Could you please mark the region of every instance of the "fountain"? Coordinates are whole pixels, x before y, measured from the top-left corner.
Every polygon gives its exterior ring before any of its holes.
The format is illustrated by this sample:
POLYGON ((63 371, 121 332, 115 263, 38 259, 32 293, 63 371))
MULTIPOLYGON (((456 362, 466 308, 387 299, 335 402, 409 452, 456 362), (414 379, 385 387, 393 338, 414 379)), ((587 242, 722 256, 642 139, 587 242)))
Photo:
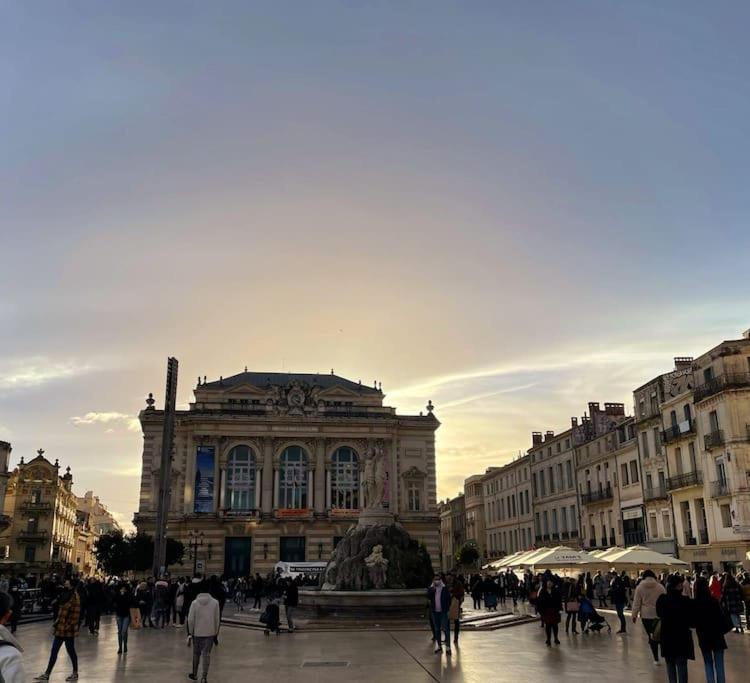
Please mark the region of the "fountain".
POLYGON ((385 499, 387 479, 383 446, 377 443, 365 454, 362 492, 365 502, 356 525, 352 525, 337 546, 322 576, 319 590, 300 590, 301 605, 319 614, 364 613, 394 613, 415 614, 424 612, 426 605, 426 589, 432 580, 433 570, 430 558, 425 548, 414 540, 388 509, 385 499))

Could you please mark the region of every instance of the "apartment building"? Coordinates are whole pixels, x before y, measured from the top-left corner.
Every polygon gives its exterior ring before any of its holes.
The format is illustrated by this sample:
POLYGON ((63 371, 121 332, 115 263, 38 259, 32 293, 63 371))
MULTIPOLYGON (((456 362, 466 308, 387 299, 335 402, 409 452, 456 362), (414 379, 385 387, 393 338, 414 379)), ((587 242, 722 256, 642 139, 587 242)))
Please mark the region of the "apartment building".
POLYGON ((702 489, 694 494, 691 507, 686 505, 684 500, 679 501, 680 520, 685 542, 680 548, 680 557, 696 566, 711 565, 713 569, 726 570, 739 566, 750 549, 750 330, 742 339, 725 341, 698 357, 692 364, 694 429, 699 472, 702 477, 702 489))
POLYGON ((466 541, 466 522, 465 495, 461 493, 453 499, 448 499, 438 505, 441 525, 441 567, 443 571, 449 571, 455 566, 457 553, 466 541))
POLYGON ((529 549, 534 545, 530 459, 526 454, 501 467, 488 469, 483 479, 485 512, 485 546, 488 559, 496 559, 523 549, 529 549))
POLYGON ((579 519, 574 450, 574 439, 580 430, 577 418, 571 418, 571 428, 557 435, 552 431, 532 433, 532 446, 527 453, 530 460, 535 545, 567 545, 571 547, 579 547, 579 519))
POLYGON ((466 479, 464 485, 464 502, 466 518, 466 541, 475 543, 479 552, 479 558, 480 566, 486 561, 487 557, 485 545, 486 533, 486 524, 484 502, 484 489, 483 480, 486 474, 477 474, 466 479))

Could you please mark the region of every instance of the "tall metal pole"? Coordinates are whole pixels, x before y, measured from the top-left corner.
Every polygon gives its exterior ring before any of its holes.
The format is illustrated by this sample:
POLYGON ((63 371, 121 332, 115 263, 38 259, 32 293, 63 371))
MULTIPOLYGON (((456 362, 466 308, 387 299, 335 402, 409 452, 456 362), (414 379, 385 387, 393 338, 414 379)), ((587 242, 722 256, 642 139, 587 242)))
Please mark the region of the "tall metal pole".
POLYGON ((152 571, 154 576, 159 576, 164 570, 166 566, 166 549, 167 527, 171 494, 171 468, 173 456, 174 431, 178 372, 178 362, 176 358, 168 357, 163 428, 160 470, 159 491, 154 544, 154 553, 152 571))

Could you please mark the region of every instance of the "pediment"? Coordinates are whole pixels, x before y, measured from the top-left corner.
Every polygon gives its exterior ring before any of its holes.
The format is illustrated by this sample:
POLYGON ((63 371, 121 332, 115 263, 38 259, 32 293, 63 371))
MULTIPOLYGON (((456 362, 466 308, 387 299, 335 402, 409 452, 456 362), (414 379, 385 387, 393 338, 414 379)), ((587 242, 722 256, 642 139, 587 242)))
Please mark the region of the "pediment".
POLYGON ((401 474, 402 478, 407 479, 426 479, 427 474, 414 465, 406 470, 401 474))
POLYGON ((240 383, 242 384, 228 388, 221 392, 223 394, 228 396, 241 394, 246 395, 251 395, 259 397, 265 397, 268 393, 266 389, 262 389, 249 383, 240 383))
POLYGON ((316 397, 322 399, 341 398, 341 397, 348 398, 362 398, 360 393, 341 386, 333 386, 319 391, 316 397))

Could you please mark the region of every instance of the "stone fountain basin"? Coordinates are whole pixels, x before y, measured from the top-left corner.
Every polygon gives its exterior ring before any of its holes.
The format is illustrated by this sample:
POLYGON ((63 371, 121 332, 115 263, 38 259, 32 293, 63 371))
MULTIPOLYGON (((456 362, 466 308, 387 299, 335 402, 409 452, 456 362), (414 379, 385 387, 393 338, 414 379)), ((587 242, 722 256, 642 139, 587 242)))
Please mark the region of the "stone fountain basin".
POLYGON ((413 616, 422 616, 427 614, 427 589, 390 589, 361 591, 339 590, 299 589, 299 607, 302 611, 322 616, 336 615, 343 616, 377 615, 381 614, 413 616))

